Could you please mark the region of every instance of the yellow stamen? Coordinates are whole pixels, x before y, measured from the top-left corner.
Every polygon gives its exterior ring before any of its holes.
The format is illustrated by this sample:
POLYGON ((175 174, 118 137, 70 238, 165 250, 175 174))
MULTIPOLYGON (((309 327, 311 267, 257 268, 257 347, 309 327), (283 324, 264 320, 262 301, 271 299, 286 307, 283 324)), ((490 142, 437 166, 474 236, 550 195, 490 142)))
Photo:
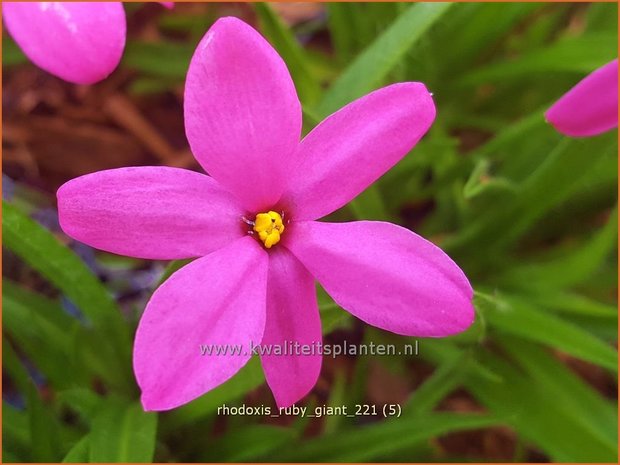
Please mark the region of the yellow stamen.
POLYGON ((281 235, 285 229, 281 215, 273 211, 268 211, 270 212, 257 214, 254 223, 253 230, 257 233, 259 238, 267 249, 269 249, 280 241, 281 235))

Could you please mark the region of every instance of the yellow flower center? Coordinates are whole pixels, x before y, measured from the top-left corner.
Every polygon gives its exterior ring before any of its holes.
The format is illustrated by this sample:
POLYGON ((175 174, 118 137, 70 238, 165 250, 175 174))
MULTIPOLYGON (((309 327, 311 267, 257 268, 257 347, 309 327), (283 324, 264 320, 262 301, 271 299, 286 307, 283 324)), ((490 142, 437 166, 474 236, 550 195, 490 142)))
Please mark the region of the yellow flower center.
POLYGON ((257 233, 259 238, 267 249, 269 249, 280 241, 281 235, 285 229, 281 215, 273 211, 267 211, 269 212, 257 214, 254 223, 253 230, 257 233))

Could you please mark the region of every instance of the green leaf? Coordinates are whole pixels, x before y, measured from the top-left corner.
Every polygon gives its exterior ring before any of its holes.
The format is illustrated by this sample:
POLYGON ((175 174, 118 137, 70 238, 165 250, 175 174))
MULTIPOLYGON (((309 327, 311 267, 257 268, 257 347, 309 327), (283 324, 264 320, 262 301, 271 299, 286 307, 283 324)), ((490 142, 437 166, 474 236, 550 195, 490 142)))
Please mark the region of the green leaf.
POLYGON ((500 283, 530 288, 539 288, 545 290, 551 288, 562 288, 578 284, 592 275, 611 254, 616 247, 618 238, 618 220, 616 208, 609 217, 606 225, 591 239, 575 250, 562 253, 558 258, 541 262, 530 261, 510 268, 498 279, 500 283))
POLYGON ((515 193, 517 189, 515 185, 509 180, 505 178, 492 176, 489 172, 490 164, 489 160, 485 159, 481 159, 477 164, 463 189, 463 197, 468 200, 484 194, 495 194, 502 191, 511 193, 515 193))
POLYGON ((16 455, 12 452, 5 449, 2 453, 2 462, 5 463, 23 463, 24 461, 22 460, 16 455))
POLYGON ((109 380, 130 391, 134 386, 130 370, 131 350, 131 341, 128 328, 119 309, 106 289, 76 254, 57 239, 54 235, 7 202, 3 201, 3 245, 16 254, 64 293, 107 338, 106 350, 110 351, 112 358, 107 359, 109 380))
POLYGON ((327 92, 317 108, 317 113, 324 117, 357 98, 376 88, 387 75, 414 44, 423 36, 425 32, 445 14, 451 6, 451 3, 421 3, 412 5, 389 26, 369 47, 364 50, 336 81, 327 92))
POLYGON ((67 337, 79 324, 78 320, 71 317, 64 311, 57 302, 20 287, 5 278, 3 282, 2 296, 3 302, 3 318, 5 331, 12 336, 15 342, 44 374, 55 387, 65 387, 81 379, 81 367, 76 366, 72 351, 71 340, 67 337))
POLYGON ((562 316, 566 320, 606 342, 612 344, 618 341, 618 308, 616 303, 603 303, 573 292, 560 292, 552 289, 550 293, 542 293, 528 297, 531 303, 562 316))
MULTIPOLYGON (((165 33, 164 35, 176 35, 189 36, 195 43, 204 36, 207 27, 217 19, 218 13, 212 9, 208 9, 204 12, 196 11, 192 9, 185 10, 177 8, 170 10, 160 10, 160 15, 157 19, 157 23, 161 31, 165 33)), ((135 7, 140 8, 139 3, 135 7)), ((126 7, 132 5, 130 2, 126 7)))
POLYGON ((117 320, 121 317, 119 310, 108 292, 76 254, 63 244, 51 233, 7 202, 3 201, 3 245, 16 254, 61 290, 94 322, 113 320, 117 320))
POLYGON ((507 248, 516 241, 550 210, 559 205, 584 186, 580 184, 586 178, 598 161, 617 152, 617 146, 613 141, 612 135, 607 134, 585 140, 576 140, 562 139, 540 164, 537 169, 518 186, 517 193, 510 202, 497 203, 487 214, 481 215, 456 237, 444 243, 444 247, 450 250, 457 249, 465 253, 474 253, 481 258, 481 251, 493 260, 499 248, 507 248))
POLYGON ((85 463, 89 461, 90 439, 88 434, 84 436, 77 442, 74 445, 65 456, 62 461, 64 463, 85 463))
POLYGON ((358 39, 355 33, 357 29, 353 26, 355 20, 352 14, 350 4, 341 2, 330 2, 325 4, 327 12, 328 26, 332 45, 339 63, 346 63, 354 56, 357 46, 358 39))
POLYGON ((334 302, 330 303, 322 304, 319 307, 320 311, 323 334, 328 334, 338 328, 344 327, 350 322, 349 314, 334 302))
POLYGON ((12 39, 6 35, 2 35, 2 62, 3 66, 8 67, 17 65, 28 62, 27 58, 16 43, 12 39))
POLYGON ((168 91, 170 88, 175 86, 176 82, 172 79, 159 77, 144 76, 142 77, 138 77, 129 84, 129 93, 138 96, 163 93, 168 91))
POLYGON ((20 393, 25 394, 30 387, 31 379, 25 367, 10 343, 7 338, 2 338, 2 349, 3 369, 20 393))
POLYGON ((587 423, 587 428, 602 439, 613 449, 617 449, 617 437, 618 425, 615 405, 601 396, 589 386, 582 381, 556 359, 536 346, 528 344, 520 344, 516 339, 506 338, 501 343, 504 349, 529 373, 536 378, 538 385, 546 388, 552 393, 558 405, 580 422, 587 423))
POLYGON ((56 462, 64 455, 61 437, 60 424, 48 405, 44 404, 40 397, 35 387, 32 383, 27 393, 27 402, 29 418, 30 435, 32 447, 32 459, 36 462, 56 462))
MULTIPOLYGON (((472 372, 466 381, 467 388, 475 397, 493 413, 502 417, 515 429, 521 438, 549 455, 553 462, 615 462, 616 446, 608 441, 592 424, 598 421, 593 413, 581 414, 582 409, 575 410, 574 405, 579 402, 584 390, 592 390, 584 385, 577 391, 568 388, 583 383, 556 361, 550 364, 556 372, 562 372, 570 381, 567 385, 564 393, 558 391, 557 387, 553 389, 531 374, 517 369, 508 361, 486 351, 479 353, 478 360, 504 380, 500 386, 472 372), (570 395, 571 403, 558 401, 566 395, 570 395)), ((534 345, 529 341, 516 345, 517 339, 513 338, 512 343, 516 350, 535 349, 534 345)), ((532 361, 537 361, 545 355, 543 351, 536 350, 536 355, 527 357, 532 361)))
POLYGON ((128 462, 145 463, 152 462, 155 448, 157 425, 157 414, 152 412, 144 412, 141 405, 137 403, 129 404, 113 399, 108 399, 93 419, 89 442, 90 446, 89 458, 91 462, 128 462))
MULTIPOLYGON (((3 400, 2 411, 2 462, 9 462, 7 455, 11 454, 14 456, 12 461, 21 463, 31 461, 31 452, 32 448, 30 438, 29 421, 27 412, 18 409, 3 400)), ((6 369, 4 363, 2 368, 6 369)), ((4 356, 4 347, 3 349, 3 358, 4 356)))
POLYGON ((459 386, 463 379, 466 372, 469 368, 470 357, 465 353, 458 353, 453 359, 441 364, 429 378, 425 380, 423 384, 414 391, 403 408, 403 415, 410 416, 417 416, 426 415, 447 395, 459 386))
POLYGON ((505 39, 515 28, 535 23, 535 19, 531 14, 545 6, 539 3, 524 3, 520 2, 498 3, 493 2, 485 3, 458 3, 451 13, 445 17, 437 27, 437 33, 433 33, 431 37, 431 51, 444 50, 446 52, 435 56, 426 57, 435 61, 439 73, 449 73, 453 76, 458 76, 466 69, 486 58, 493 52, 497 53, 498 44, 502 44, 505 39), (458 47, 454 47, 454 32, 458 30, 458 47))
POLYGON ((477 345, 472 347, 467 348, 461 347, 456 344, 445 339, 438 340, 426 340, 420 354, 422 358, 436 365, 448 364, 462 355, 463 351, 471 352, 472 355, 468 363, 465 371, 468 376, 474 376, 482 378, 488 382, 494 384, 499 387, 503 381, 502 377, 498 374, 478 361, 476 356, 478 347, 477 345))
POLYGON ((93 391, 83 388, 74 388, 61 391, 59 394, 59 399, 73 410, 77 412, 84 421, 90 422, 105 400, 93 391))
MULTIPOLYGON (((474 150, 471 156, 480 161, 486 159, 496 162, 501 161, 505 163, 513 161, 515 153, 526 155, 531 150, 529 147, 521 149, 519 144, 530 141, 535 143, 540 147, 546 147, 546 143, 547 139, 551 138, 551 143, 555 145, 560 137, 553 130, 549 130, 548 124, 544 120, 544 111, 546 109, 538 109, 530 114, 511 124, 503 127, 495 133, 493 137, 487 142, 474 150)), ((514 179, 515 175, 509 175, 516 170, 508 170, 507 174, 504 168, 504 174, 514 179)))
POLYGON ((285 62, 295 83, 295 86, 301 101, 304 105, 313 104, 317 101, 321 93, 320 85, 313 75, 307 58, 305 55, 305 51, 300 45, 291 30, 287 27, 273 10, 269 4, 263 3, 255 3, 254 8, 257 14, 260 24, 261 31, 278 52, 285 62))
POLYGON ((421 422, 420 417, 392 419, 368 426, 358 426, 347 431, 341 431, 332 435, 325 435, 288 448, 280 453, 277 460, 296 462, 360 462, 376 460, 380 461, 383 456, 412 448, 419 444, 442 435, 458 431, 484 428, 498 423, 497 418, 479 415, 429 414, 421 422))
POLYGON ((531 74, 555 72, 569 72, 584 75, 612 60, 617 54, 617 41, 616 34, 602 33, 591 33, 584 36, 567 38, 559 41, 547 47, 509 61, 497 63, 476 70, 460 79, 460 84, 467 85, 476 85, 484 83, 509 79, 518 79, 531 74))
POLYGON ((328 25, 331 41, 338 63, 342 65, 348 63, 357 53, 376 37, 378 31, 384 30, 394 19, 396 15, 406 9, 406 4, 390 3, 356 2, 331 2, 326 4, 328 25))
POLYGON ((534 295, 529 297, 532 303, 561 313, 578 315, 583 316, 608 318, 617 319, 618 315, 617 307, 612 305, 599 302, 572 292, 560 292, 553 290, 551 292, 538 295, 534 295))
POLYGON ((586 16, 587 30, 594 31, 610 30, 617 34, 618 30, 618 5, 615 3, 598 3, 594 2, 589 5, 586 16))
MULTIPOLYGON (((347 394, 350 394, 347 389, 347 380, 344 372, 336 372, 328 401, 325 405, 336 407, 348 404, 347 403, 347 394)), ((324 433, 328 434, 337 432, 342 424, 347 420, 347 417, 336 415, 329 416, 326 416, 324 420, 324 433)))
POLYGON ((523 298, 503 296, 495 299, 496 304, 493 310, 485 311, 485 317, 491 325, 505 333, 516 335, 526 339, 554 347, 574 356, 602 366, 612 371, 617 371, 618 360, 616 351, 609 345, 591 334, 553 314, 546 312, 532 305, 523 298))

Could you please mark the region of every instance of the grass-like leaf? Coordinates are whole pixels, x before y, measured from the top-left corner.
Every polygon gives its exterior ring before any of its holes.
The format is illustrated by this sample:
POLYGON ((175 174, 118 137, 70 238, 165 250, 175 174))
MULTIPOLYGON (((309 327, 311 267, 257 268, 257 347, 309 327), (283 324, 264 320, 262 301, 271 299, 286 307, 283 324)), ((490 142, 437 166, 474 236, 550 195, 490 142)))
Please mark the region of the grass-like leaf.
POLYGON ((384 456, 412 448, 432 438, 452 432, 483 428, 499 423, 498 418, 481 415, 433 414, 424 417, 423 422, 417 417, 394 419, 370 426, 362 427, 358 426, 345 432, 339 432, 331 436, 325 436, 297 445, 293 445, 278 455, 278 461, 288 461, 309 462, 313 461, 348 462, 357 462, 379 460, 384 456))
POLYGON ((325 116, 377 87, 409 49, 422 37, 424 33, 448 11, 452 3, 420 3, 409 6, 407 10, 395 20, 391 26, 384 32, 353 61, 327 92, 317 108, 318 115, 325 116))
POLYGON ((89 442, 89 462, 126 462, 147 463, 152 461, 155 448, 157 425, 157 414, 152 412, 144 412, 141 405, 135 403, 129 404, 113 399, 109 399, 94 416, 89 442))

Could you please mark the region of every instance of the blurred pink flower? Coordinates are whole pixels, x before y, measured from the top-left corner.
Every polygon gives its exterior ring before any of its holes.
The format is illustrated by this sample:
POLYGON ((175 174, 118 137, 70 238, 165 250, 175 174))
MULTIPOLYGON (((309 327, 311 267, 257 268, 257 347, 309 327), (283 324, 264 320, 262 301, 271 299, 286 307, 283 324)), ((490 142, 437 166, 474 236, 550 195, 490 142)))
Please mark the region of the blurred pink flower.
MULTIPOLYGON (((126 20, 122 2, 2 2, 2 11, 7 30, 28 58, 38 66, 48 72, 69 82, 80 84, 92 84, 105 78, 118 66, 124 49, 126 33, 126 20)), ((159 2, 168 8, 172 8, 172 2, 159 2)))
MULTIPOLYGON (((61 226, 69 236, 105 251, 147 259, 198 258, 175 273, 154 292, 139 323, 134 345, 134 367, 145 410, 168 410, 190 401, 231 378, 250 358, 250 345, 320 344, 322 335, 314 282, 315 278, 339 305, 367 323, 403 335, 442 337, 468 329, 474 318, 471 286, 459 267, 439 248, 405 228, 384 222, 327 223, 314 221, 345 205, 407 154, 427 131, 436 117, 433 99, 423 84, 410 82, 391 85, 366 95, 329 116, 299 143, 302 121, 301 106, 286 65, 274 49, 251 27, 236 18, 218 19, 198 45, 188 71, 185 92, 185 122, 187 136, 196 159, 210 175, 170 167, 136 167, 97 172, 69 181, 57 191, 61 226), (201 356, 200 344, 244 346, 245 353, 201 356)), ((321 365, 320 354, 300 356, 260 355, 266 379, 279 406, 289 406, 307 394, 317 381, 321 365)))
POLYGON ((591 73, 557 101, 545 114, 546 119, 560 132, 570 137, 585 137, 597 135, 610 130, 618 126, 618 60, 616 59, 591 73))

